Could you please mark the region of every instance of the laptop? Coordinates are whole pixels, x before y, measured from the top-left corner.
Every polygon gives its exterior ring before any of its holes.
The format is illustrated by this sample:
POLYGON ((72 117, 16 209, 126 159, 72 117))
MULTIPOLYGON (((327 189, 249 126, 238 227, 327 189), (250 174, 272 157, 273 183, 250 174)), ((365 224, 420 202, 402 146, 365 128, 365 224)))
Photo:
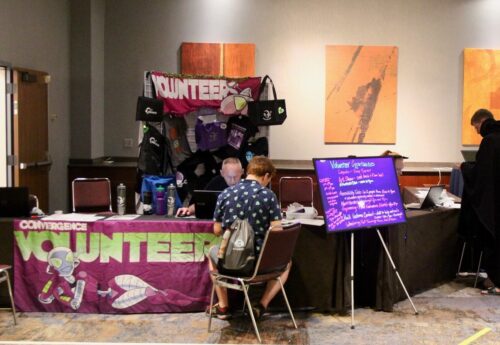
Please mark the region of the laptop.
POLYGON ((201 219, 213 219, 213 216, 216 205, 217 199, 221 191, 205 190, 194 190, 193 195, 194 202, 195 206, 195 214, 196 218, 201 219))
POLYGON ((30 217, 29 192, 27 187, 0 187, 0 217, 30 217))
POLYGON ((462 155, 465 161, 468 162, 475 162, 476 158, 477 150, 461 150, 462 155))
POLYGON ((405 207, 407 209, 426 209, 441 205, 441 196, 443 191, 445 187, 444 185, 436 185, 430 187, 425 197, 421 203, 414 203, 406 204, 405 207))

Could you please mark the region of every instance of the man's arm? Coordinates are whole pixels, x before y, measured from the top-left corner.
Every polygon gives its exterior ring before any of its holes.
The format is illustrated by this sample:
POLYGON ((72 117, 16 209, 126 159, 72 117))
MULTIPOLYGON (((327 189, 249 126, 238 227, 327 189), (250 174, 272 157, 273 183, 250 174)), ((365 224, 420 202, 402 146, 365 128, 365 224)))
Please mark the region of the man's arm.
POLYGON ((214 230, 214 234, 217 236, 221 236, 223 232, 222 224, 219 222, 215 222, 213 228, 214 230))
POLYGON ((275 231, 277 230, 281 230, 283 229, 281 225, 281 220, 274 220, 276 221, 271 221, 270 225, 271 229, 271 230, 275 231))

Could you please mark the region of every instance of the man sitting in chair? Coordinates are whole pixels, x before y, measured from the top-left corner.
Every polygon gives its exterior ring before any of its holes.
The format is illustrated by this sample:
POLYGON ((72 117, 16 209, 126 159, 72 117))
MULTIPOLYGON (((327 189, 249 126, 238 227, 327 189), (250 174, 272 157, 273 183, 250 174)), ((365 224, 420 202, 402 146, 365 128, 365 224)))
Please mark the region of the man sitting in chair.
MULTIPOLYGON (((240 181, 243 174, 243 169, 240 161, 238 158, 230 157, 225 159, 222 163, 222 167, 220 171, 220 175, 218 175, 211 179, 208 183, 204 188, 206 190, 222 191, 228 187, 236 185, 240 181)), ((189 216, 195 214, 195 205, 194 200, 191 200, 191 204, 187 207, 182 207, 177 210, 176 216, 189 216)))
MULTIPOLYGON (((237 217, 241 219, 247 218, 255 233, 255 257, 258 258, 265 235, 271 226, 277 226, 281 224, 281 210, 276 196, 273 191, 266 187, 276 173, 276 169, 269 158, 261 156, 255 156, 249 163, 247 167, 247 177, 234 186, 224 190, 219 196, 214 214, 214 233, 219 237, 230 226, 237 217), (247 207, 250 202, 251 208, 247 207)), ((261 317, 274 297, 280 290, 279 281, 273 280, 268 283, 258 305, 252 306, 253 313, 257 319, 261 317)), ((226 289, 216 285, 215 289, 219 302, 213 306, 212 314, 220 319, 227 319, 231 316, 228 309, 229 305, 226 289)), ((210 249, 209 256, 209 270, 214 272, 217 268, 219 246, 215 246, 210 249)), ((287 280, 291 264, 280 277, 283 283, 287 280)))

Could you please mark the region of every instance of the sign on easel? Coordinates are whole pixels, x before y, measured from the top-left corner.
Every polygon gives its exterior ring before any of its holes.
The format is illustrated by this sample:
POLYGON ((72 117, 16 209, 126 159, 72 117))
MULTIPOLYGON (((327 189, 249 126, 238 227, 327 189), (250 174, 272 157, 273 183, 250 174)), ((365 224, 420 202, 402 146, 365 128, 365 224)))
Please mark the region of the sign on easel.
POLYGON ((376 227, 406 222, 406 218, 396 173, 392 157, 356 157, 352 158, 331 158, 313 159, 323 205, 327 230, 333 232, 361 229, 372 229, 376 227))
POLYGON ((418 312, 398 272, 388 249, 383 239, 378 227, 406 222, 406 217, 393 158, 388 156, 379 156, 377 157, 358 157, 313 159, 319 187, 328 231, 332 232, 351 231, 351 263, 350 267, 351 295, 351 328, 354 329, 354 234, 354 230, 375 230, 398 279, 410 302, 417 316, 418 312))

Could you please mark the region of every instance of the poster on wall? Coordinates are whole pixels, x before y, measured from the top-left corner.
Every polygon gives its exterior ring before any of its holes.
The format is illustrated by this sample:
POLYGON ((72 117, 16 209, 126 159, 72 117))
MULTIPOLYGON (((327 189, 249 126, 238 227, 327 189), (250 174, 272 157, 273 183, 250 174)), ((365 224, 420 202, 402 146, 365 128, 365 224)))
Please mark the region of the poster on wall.
POLYGON ((325 124, 324 139, 325 143, 380 144, 394 144, 396 139, 397 78, 398 48, 393 46, 353 46, 327 45, 326 50, 326 77, 325 100, 325 124))
POLYGON ((470 124, 471 118, 476 110, 483 108, 489 109, 495 115, 500 114, 500 50, 480 49, 470 49, 464 49, 464 71, 463 104, 462 127, 462 145, 477 145, 481 142, 481 137, 470 124))

